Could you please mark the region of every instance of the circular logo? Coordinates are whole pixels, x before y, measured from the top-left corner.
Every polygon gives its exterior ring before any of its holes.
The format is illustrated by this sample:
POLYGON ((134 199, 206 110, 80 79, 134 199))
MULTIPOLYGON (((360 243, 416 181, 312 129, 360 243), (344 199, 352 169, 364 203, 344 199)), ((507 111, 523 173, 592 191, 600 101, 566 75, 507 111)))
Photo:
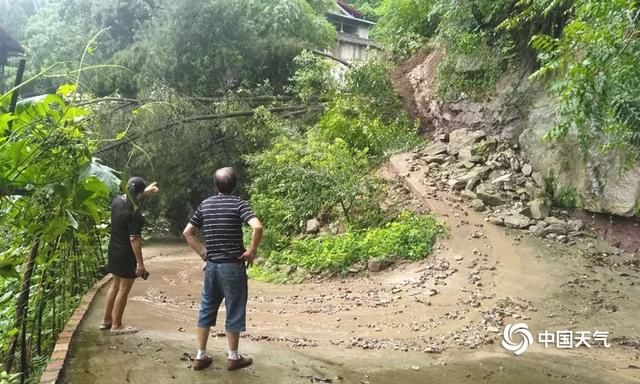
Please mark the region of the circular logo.
POLYGON ((515 324, 510 324, 505 327, 503 334, 502 346, 509 351, 513 352, 515 355, 519 355, 523 353, 527 350, 529 346, 533 344, 533 337, 531 333, 528 329, 528 325, 524 323, 519 323, 515 324), (514 341, 514 336, 520 335, 520 342, 518 343, 514 341))

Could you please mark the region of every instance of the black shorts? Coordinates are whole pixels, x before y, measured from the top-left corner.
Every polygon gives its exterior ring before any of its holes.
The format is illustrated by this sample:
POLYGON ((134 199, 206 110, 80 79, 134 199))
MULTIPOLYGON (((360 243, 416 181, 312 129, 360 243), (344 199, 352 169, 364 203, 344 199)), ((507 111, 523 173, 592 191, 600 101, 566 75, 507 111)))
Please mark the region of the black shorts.
POLYGON ((123 278, 136 278, 136 264, 137 264, 135 256, 133 254, 121 253, 117 253, 109 253, 108 260, 108 266, 106 270, 115 276, 123 278))

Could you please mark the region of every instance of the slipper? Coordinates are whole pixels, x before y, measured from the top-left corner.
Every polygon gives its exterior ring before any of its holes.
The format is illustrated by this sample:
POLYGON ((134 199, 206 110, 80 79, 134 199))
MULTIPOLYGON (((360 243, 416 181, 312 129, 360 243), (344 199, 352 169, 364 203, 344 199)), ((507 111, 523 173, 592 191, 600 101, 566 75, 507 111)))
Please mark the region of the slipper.
POLYGON ((112 325, 113 324, 107 323, 109 324, 102 323, 99 328, 101 330, 110 330, 112 325))
POLYGON ((111 335, 125 335, 134 334, 140 331, 138 329, 134 327, 127 327, 125 328, 116 330, 112 329, 111 331, 111 335))

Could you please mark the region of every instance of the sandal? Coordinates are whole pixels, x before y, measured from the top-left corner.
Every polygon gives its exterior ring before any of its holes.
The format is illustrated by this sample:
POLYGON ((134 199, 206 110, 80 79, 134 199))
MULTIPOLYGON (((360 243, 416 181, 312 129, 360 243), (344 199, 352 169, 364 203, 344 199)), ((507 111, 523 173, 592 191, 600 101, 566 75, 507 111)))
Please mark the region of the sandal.
POLYGON ((110 330, 112 326, 112 324, 110 323, 102 323, 99 328, 99 330, 110 330))
POLYGON ((117 329, 111 329, 111 335, 125 335, 134 334, 140 331, 138 330, 140 329, 133 327, 125 327, 127 328, 117 329))

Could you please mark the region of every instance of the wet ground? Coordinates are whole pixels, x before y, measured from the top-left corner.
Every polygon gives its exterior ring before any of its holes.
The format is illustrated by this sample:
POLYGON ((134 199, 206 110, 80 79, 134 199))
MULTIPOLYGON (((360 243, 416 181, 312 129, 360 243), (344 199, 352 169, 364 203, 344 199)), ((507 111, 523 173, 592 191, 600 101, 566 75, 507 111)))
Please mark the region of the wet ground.
MULTIPOLYGON (((413 190, 451 230, 450 237, 441 241, 433 255, 423 262, 398 265, 382 272, 296 285, 274 285, 250 280, 248 332, 241 342, 241 352, 256 359, 252 367, 235 373, 224 370, 226 348, 221 326, 213 333, 209 349, 215 360, 212 368, 198 373, 191 370, 188 355, 195 353, 195 328, 203 263, 182 244, 153 244, 144 250, 151 276, 148 281, 136 281, 125 316, 125 323, 143 329, 133 336, 113 336, 97 330, 102 314, 104 291, 97 297, 74 344, 65 382, 70 383, 323 383, 640 383, 640 265, 637 258, 593 239, 583 239, 574 246, 533 238, 484 223, 483 218, 446 196, 426 197, 417 189, 413 190), (523 355, 517 357, 500 346, 503 326, 524 321, 535 336, 544 330, 608 331, 611 348, 599 346, 568 349, 546 348, 536 341, 523 355)), ((409 176, 408 185, 420 185, 409 176)))

